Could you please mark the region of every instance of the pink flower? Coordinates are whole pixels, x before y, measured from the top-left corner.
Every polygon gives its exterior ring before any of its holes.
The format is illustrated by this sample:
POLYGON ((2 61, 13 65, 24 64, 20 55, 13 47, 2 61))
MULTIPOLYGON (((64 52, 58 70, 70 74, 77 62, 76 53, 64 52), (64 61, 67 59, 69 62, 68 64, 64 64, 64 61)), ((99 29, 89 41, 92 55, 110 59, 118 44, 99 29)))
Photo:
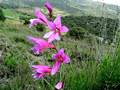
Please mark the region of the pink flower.
POLYGON ((31 41, 34 45, 32 49, 32 52, 33 50, 34 54, 38 54, 43 53, 46 49, 50 48, 55 49, 55 46, 54 45, 47 42, 46 40, 42 39, 29 36, 27 37, 29 41, 31 41))
POLYGON ((48 9, 50 15, 52 12, 53 7, 52 6, 47 0, 44 6, 48 9))
POLYGON ((45 76, 50 74, 51 70, 52 69, 48 66, 42 65, 33 65, 32 67, 34 74, 33 73, 33 78, 38 79, 45 77, 45 76))
POLYGON ((35 8, 35 13, 34 13, 36 18, 35 19, 31 19, 30 22, 30 26, 28 27, 36 26, 34 25, 40 24, 47 25, 48 23, 48 21, 45 15, 41 12, 39 8, 35 8))
POLYGON ((57 90, 63 89, 64 87, 64 86, 63 82, 58 82, 55 87, 57 90))
POLYGON ((69 56, 64 53, 64 49, 63 48, 59 50, 58 53, 54 54, 53 53, 52 60, 56 60, 55 64, 53 66, 51 71, 51 75, 55 75, 58 71, 62 63, 66 64, 70 62, 70 60, 69 56))
POLYGON ((37 19, 30 19, 30 23, 29 28, 30 28, 39 24, 44 24, 41 20, 36 18, 37 19))
POLYGON ((61 21, 61 16, 57 16, 57 18, 53 21, 55 22, 50 22, 48 23, 48 27, 51 31, 45 34, 44 37, 44 38, 48 38, 48 42, 51 42, 55 40, 60 40, 60 38, 61 34, 69 31, 69 30, 66 26, 62 26, 61 21))

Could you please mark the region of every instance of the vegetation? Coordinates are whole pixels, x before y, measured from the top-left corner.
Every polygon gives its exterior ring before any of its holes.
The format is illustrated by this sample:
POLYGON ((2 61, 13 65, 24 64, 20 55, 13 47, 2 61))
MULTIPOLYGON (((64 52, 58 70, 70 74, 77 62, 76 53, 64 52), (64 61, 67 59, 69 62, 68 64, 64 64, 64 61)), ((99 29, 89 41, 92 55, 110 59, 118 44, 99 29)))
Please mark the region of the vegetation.
MULTIPOLYGON (((59 49, 60 48, 64 46, 66 51, 70 55, 71 61, 70 65, 64 66, 62 66, 62 68, 55 77, 51 76, 52 77, 46 77, 43 79, 39 80, 35 80, 32 78, 32 74, 31 65, 36 64, 45 64, 50 65, 47 63, 53 64, 51 61, 51 55, 50 55, 46 53, 43 55, 33 55, 30 49, 33 46, 27 41, 26 36, 30 35, 36 37, 42 37, 44 32, 46 31, 44 27, 42 26, 38 26, 34 28, 28 28, 28 22, 30 18, 33 18, 33 16, 24 13, 19 13, 11 9, 5 8, 3 10, 4 17, 9 16, 9 17, 13 17, 13 19, 9 18, 7 18, 4 22, 0 22, 0 90, 50 90, 54 90, 54 86, 59 79, 64 79, 64 81, 65 85, 64 90, 119 90, 120 86, 120 69, 119 71, 120 65, 120 38, 120 32, 117 32, 117 39, 115 38, 116 32, 119 28, 119 20, 117 19, 106 18, 102 17, 88 16, 66 16, 62 18, 64 24, 70 28, 70 30, 69 34, 62 39, 61 42, 56 43, 59 49), (111 45, 103 43, 97 43, 96 36, 101 37, 102 37, 106 40, 110 40, 110 42, 113 42, 113 38, 117 40, 117 43, 112 43, 116 45, 111 45), (64 76, 66 77, 61 76, 61 74, 64 70, 64 76), (40 33, 39 30, 43 30, 40 33), (20 18, 22 22, 19 21, 20 18), (34 29, 37 28, 37 30, 34 29)), ((3 15, 0 15, 0 19, 1 17, 3 15)), ((47 52, 51 53, 49 50, 47 52)))
POLYGON ((5 17, 3 12, 1 8, 0 9, 0 21, 5 21, 6 18, 5 17))
POLYGON ((104 38, 104 39, 110 41, 108 42, 112 42, 115 36, 115 34, 118 29, 119 24, 119 20, 118 19, 114 19, 101 17, 85 16, 77 17, 71 16, 67 16, 63 18, 63 23, 68 26, 71 30, 70 32, 70 36, 75 36, 73 37, 78 38, 78 36, 80 36, 85 35, 83 34, 81 35, 80 32, 82 33, 84 31, 84 32, 88 32, 97 36, 104 38), (82 27, 82 29, 80 28, 78 27, 82 27), (84 27, 84 30, 83 29, 84 27))

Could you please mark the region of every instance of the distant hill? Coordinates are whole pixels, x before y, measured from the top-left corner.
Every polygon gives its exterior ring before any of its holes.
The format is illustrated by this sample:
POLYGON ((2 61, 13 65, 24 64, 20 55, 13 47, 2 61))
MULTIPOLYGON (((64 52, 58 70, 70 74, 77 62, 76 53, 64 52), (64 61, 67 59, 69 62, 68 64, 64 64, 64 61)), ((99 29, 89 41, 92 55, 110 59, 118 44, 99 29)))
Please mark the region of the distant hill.
MULTIPOLYGON (((110 5, 101 3, 95 2, 91 0, 49 0, 52 4, 55 7, 66 12, 72 14, 70 15, 81 16, 86 15, 97 16, 99 17, 100 16, 112 18, 116 18, 120 7, 114 5, 110 5)), ((23 7, 34 7, 36 6, 43 7, 43 5, 46 0, 1 0, 0 4, 1 3, 5 3, 12 6, 23 7)))

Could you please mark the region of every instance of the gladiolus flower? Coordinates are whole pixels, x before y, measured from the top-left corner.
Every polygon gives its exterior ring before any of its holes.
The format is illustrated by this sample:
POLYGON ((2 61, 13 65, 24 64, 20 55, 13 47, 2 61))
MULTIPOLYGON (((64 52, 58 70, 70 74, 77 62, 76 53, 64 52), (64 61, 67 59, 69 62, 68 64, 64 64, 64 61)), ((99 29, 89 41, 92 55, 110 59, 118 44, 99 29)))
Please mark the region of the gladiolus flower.
POLYGON ((38 79, 45 77, 45 76, 50 74, 51 70, 52 69, 48 66, 42 65, 33 65, 32 67, 34 74, 33 73, 33 78, 38 79))
POLYGON ((30 28, 39 24, 44 24, 41 20, 36 18, 37 19, 30 19, 30 23, 29 28, 30 28))
POLYGON ((29 41, 31 41, 34 45, 32 49, 32 52, 33 50, 34 54, 38 54, 43 53, 46 49, 50 48, 55 49, 55 46, 53 44, 47 43, 49 42, 43 39, 33 37, 29 36, 27 37, 29 41))
POLYGON ((60 40, 60 37, 62 33, 65 33, 69 31, 69 30, 66 26, 62 26, 61 21, 61 16, 57 16, 57 18, 53 21, 55 22, 50 22, 48 23, 48 27, 51 31, 45 34, 44 37, 44 38, 48 38, 48 42, 51 42, 55 40, 60 40))
POLYGON ((52 10, 53 8, 51 4, 47 1, 46 2, 44 6, 48 9, 50 15, 51 13, 52 15, 52 10))
POLYGON ((58 82, 55 87, 57 90, 63 89, 64 87, 64 86, 63 82, 58 82))
POLYGON ((53 66, 51 71, 51 75, 55 75, 58 71, 62 63, 67 64, 71 61, 70 60, 69 56, 64 53, 64 49, 63 48, 59 50, 58 53, 54 54, 53 53, 52 60, 56 60, 55 64, 53 66))
POLYGON ((35 19, 31 19, 30 22, 30 26, 28 27, 30 27, 34 26, 38 24, 42 24, 47 26, 48 22, 47 18, 46 17, 40 10, 41 9, 35 8, 35 16, 36 18, 35 19))

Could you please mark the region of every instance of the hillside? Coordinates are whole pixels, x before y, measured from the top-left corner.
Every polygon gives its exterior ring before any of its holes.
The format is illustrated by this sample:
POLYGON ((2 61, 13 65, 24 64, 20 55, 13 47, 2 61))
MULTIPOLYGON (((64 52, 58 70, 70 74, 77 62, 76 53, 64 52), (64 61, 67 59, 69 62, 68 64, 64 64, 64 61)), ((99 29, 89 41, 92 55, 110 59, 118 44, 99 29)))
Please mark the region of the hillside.
MULTIPOLYGON (((118 6, 106 4, 95 2, 91 0, 73 0, 75 1, 71 0, 63 0, 57 1, 59 0, 55 1, 57 0, 49 0, 53 5, 55 8, 68 13, 72 15, 79 16, 89 15, 94 16, 102 16, 110 18, 116 18, 118 14, 119 8, 118 6)), ((36 6, 43 7, 43 2, 44 4, 45 0, 20 0, 21 1, 15 0, 2 0, 1 3, 2 5, 3 3, 8 5, 12 7, 36 7, 36 6)))
POLYGON ((54 16, 49 18, 47 10, 43 6, 44 0, 0 0, 0 90, 119 90, 120 86, 120 41, 120 26, 119 19, 112 19, 119 16, 116 10, 117 6, 111 5, 105 5, 101 3, 96 3, 89 0, 49 0, 55 7, 53 12, 54 16), (44 15, 36 11, 37 16, 34 16, 34 6, 39 6, 44 15), (33 27, 29 28, 30 19, 36 18, 33 27), (50 38, 57 39, 53 42, 48 42, 49 39, 44 39, 44 35, 50 38), (59 16, 54 22, 55 15, 62 14, 61 22, 59 16), (57 71, 55 75, 51 74, 53 70, 54 72, 54 67, 57 71), (51 35, 46 35, 50 30, 51 35), (56 88, 56 85, 61 87, 61 89, 56 88), (60 36, 62 40, 56 41, 60 38, 57 36, 60 36), (31 39, 31 36, 36 38, 31 39), (58 82, 62 83, 61 86, 58 82), (97 17, 101 15, 103 17, 97 17), (40 24, 42 21, 44 24, 40 24), (67 25, 68 29, 65 27, 67 25), (47 21, 45 17, 47 17, 47 21), (51 23, 48 22, 51 21, 51 23))

